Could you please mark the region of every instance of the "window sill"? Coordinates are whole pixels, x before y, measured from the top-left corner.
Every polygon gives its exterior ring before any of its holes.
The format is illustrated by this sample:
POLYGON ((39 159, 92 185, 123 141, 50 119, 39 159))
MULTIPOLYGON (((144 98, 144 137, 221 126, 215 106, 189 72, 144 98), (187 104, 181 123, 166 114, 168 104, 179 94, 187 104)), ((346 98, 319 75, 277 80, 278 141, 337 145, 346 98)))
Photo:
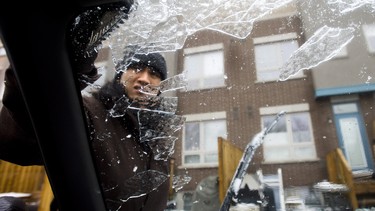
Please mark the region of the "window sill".
POLYGON ((322 159, 316 158, 314 158, 314 159, 292 160, 287 160, 281 161, 283 160, 273 161, 265 161, 261 163, 266 165, 269 164, 292 164, 296 163, 296 164, 300 163, 313 162, 317 162, 321 160, 322 159))
MULTIPOLYGON (((256 79, 255 84, 259 84, 270 83, 279 82, 283 82, 281 81, 280 81, 277 79, 273 80, 262 80, 264 81, 257 80, 256 79)), ((302 76, 293 76, 287 79, 287 81, 294 80, 303 79, 308 77, 305 75, 302 76)))
POLYGON ((218 168, 218 164, 217 163, 215 164, 200 164, 186 165, 182 165, 178 166, 178 169, 195 169, 210 168, 218 168))
POLYGON ((196 92, 200 91, 198 92, 205 91, 211 91, 215 89, 218 89, 227 88, 227 86, 225 83, 224 85, 220 85, 211 87, 206 87, 191 89, 182 90, 181 92, 196 92))

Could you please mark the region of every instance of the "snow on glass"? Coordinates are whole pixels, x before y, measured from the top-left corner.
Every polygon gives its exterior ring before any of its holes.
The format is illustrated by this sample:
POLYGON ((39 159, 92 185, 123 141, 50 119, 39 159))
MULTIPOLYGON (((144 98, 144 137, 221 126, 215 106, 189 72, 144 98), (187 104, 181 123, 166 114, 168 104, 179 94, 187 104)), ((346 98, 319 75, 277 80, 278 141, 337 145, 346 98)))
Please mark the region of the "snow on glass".
POLYGON ((133 8, 128 18, 120 27, 116 33, 112 33, 111 42, 112 49, 117 60, 121 61, 123 49, 130 43, 132 45, 142 46, 138 51, 173 51, 182 47, 187 37, 196 32, 203 29, 208 29, 218 31, 241 39, 246 37, 250 34, 255 21, 270 13, 274 10, 293 2, 293 0, 263 0, 259 1, 249 0, 244 1, 230 0, 214 0, 210 1, 202 0, 183 0, 162 0, 158 1, 146 0, 138 0, 133 8))
MULTIPOLYGON (((137 53, 160 52, 166 52, 181 49, 188 36, 200 30, 207 29, 217 31, 241 39, 245 38, 251 33, 254 22, 295 1, 291 0, 201 0, 137 0, 133 6, 127 19, 117 30, 110 34, 108 44, 111 49, 114 63, 119 64, 124 57, 124 50, 126 46, 137 46, 137 53)), ((127 108, 137 110, 140 127, 141 142, 148 142, 155 154, 155 159, 164 160, 173 153, 177 137, 176 133, 180 131, 185 120, 184 118, 175 114, 177 106, 177 99, 172 97, 162 97, 164 92, 186 88, 186 80, 183 74, 166 79, 159 87, 146 86, 143 90, 151 101, 140 101, 134 102, 127 108), (153 126, 154 130, 147 130, 145 125, 154 119, 158 119, 153 126), (148 109, 142 109, 147 103, 148 109)), ((329 60, 335 56, 353 39, 355 26, 337 27, 325 25, 315 31, 313 35, 291 55, 289 59, 280 69, 280 80, 283 81, 303 70, 309 69, 329 60)), ((328 8, 340 16, 351 12, 363 6, 370 7, 375 12, 375 4, 373 0, 327 0, 328 8)), ((138 187, 133 192, 137 194, 122 197, 122 201, 149 193, 168 177, 164 173, 150 172, 145 174, 152 174, 151 178, 155 178, 155 181, 141 181, 148 183, 140 186, 138 179, 144 177, 137 175, 129 181, 129 188, 138 187)), ((185 175, 173 177, 173 185, 179 189, 192 179, 185 175)), ((121 116, 125 114, 113 108, 112 116, 121 116)), ((237 192, 238 184, 234 184, 233 191, 237 192)))
POLYGON ((315 32, 313 36, 309 39, 292 54, 288 60, 280 69, 280 80, 285 80, 303 70, 308 69, 315 67, 324 62, 329 60, 339 53, 343 47, 347 45, 354 37, 354 28, 350 27, 342 29, 340 28, 335 28, 324 26, 315 32))
POLYGON ((130 199, 140 197, 145 195, 149 193, 154 190, 168 179, 168 175, 158 171, 152 170, 140 172, 136 174, 132 177, 127 180, 122 184, 122 188, 126 191, 118 198, 114 198, 107 201, 108 210, 119 210, 122 206, 120 202, 125 202, 130 199), (144 179, 146 178, 154 178, 152 179, 144 179))
POLYGON ((351 12, 363 6, 364 6, 368 5, 374 9, 375 9, 375 2, 372 0, 327 0, 327 3, 333 11, 337 11, 341 13, 339 14, 343 14, 351 12))
MULTIPOLYGON (((146 97, 138 98, 130 103, 127 98, 122 98, 118 100, 109 112, 112 117, 123 117, 128 110, 136 111, 139 124, 139 135, 141 143, 146 143, 151 150, 155 160, 159 160, 166 161, 173 154, 175 142, 178 138, 178 133, 181 129, 185 121, 185 117, 174 114, 177 110, 177 98, 173 97, 163 96, 168 92, 186 88, 186 82, 184 74, 179 74, 166 79, 158 86, 147 85, 141 88, 141 92, 145 94, 146 97)), ((143 196, 154 190, 170 177, 166 173, 153 170, 138 173, 124 182, 125 187, 127 191, 122 194, 121 198, 113 199, 113 203, 110 203, 110 210, 117 210, 121 208, 121 202, 125 202, 131 198, 135 198, 143 196)), ((187 176, 180 176, 176 175, 173 179, 173 187, 180 189, 192 179, 187 176)), ((106 134, 101 140, 105 140, 111 134, 106 134)), ((117 158, 113 158, 110 164, 116 161, 117 158)))

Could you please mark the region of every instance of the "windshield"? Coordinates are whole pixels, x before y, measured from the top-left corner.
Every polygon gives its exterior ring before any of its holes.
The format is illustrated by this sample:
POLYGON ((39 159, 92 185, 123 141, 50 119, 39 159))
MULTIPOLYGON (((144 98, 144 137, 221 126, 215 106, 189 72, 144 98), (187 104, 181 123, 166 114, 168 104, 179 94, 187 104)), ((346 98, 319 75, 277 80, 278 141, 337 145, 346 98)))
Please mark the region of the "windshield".
MULTIPOLYGON (((270 210, 308 209, 317 210, 329 207, 338 211, 365 206, 353 190, 358 180, 372 178, 374 166, 375 112, 375 6, 374 0, 319 0, 315 1, 293 0, 248 0, 244 1, 222 0, 137 0, 128 10, 116 9, 102 15, 103 22, 111 30, 98 32, 90 41, 91 49, 79 45, 81 40, 74 40, 88 58, 94 58, 97 73, 94 78, 78 78, 85 88, 81 91, 93 158, 108 210, 125 210, 135 207, 150 208, 164 200, 165 210, 233 210, 266 208, 270 210), (132 97, 132 89, 138 97, 132 97)), ((72 25, 73 33, 79 34, 82 25, 90 24, 89 17, 108 10, 98 6, 97 11, 82 13, 72 25)), ((374 199, 374 193, 366 190, 362 198, 374 199)))

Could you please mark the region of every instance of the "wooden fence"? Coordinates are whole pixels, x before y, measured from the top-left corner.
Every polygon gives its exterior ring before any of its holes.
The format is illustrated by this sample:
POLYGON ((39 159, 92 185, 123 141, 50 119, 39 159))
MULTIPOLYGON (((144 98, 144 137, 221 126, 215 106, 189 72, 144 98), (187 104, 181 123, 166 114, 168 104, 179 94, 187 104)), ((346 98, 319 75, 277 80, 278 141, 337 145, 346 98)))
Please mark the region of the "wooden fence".
POLYGON ((222 202, 226 194, 228 188, 239 163, 239 162, 243 155, 243 150, 221 137, 219 137, 218 140, 218 149, 219 165, 218 169, 219 183, 219 198, 221 202, 222 202))
POLYGON ((34 201, 39 204, 38 211, 49 211, 49 205, 53 197, 53 194, 45 171, 44 166, 39 166, 35 165, 31 166, 22 166, 1 160, 0 161, 0 193, 7 193, 11 192, 18 193, 27 193, 31 195, 25 201, 34 201))

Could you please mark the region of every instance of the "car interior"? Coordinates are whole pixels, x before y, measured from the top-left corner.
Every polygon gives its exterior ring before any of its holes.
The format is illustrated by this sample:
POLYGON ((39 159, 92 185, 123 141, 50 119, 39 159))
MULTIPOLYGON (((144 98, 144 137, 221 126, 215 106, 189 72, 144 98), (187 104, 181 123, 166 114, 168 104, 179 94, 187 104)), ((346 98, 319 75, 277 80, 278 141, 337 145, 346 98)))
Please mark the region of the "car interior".
MULTIPOLYGON (((34 127, 44 159, 44 164, 56 199, 62 210, 87 210, 98 211, 105 210, 100 188, 96 176, 87 140, 87 132, 80 100, 81 95, 78 80, 79 70, 75 69, 71 57, 78 49, 93 47, 86 42, 86 46, 75 46, 70 33, 75 18, 84 12, 99 6, 108 6, 110 12, 130 7, 132 1, 90 0, 66 1, 43 3, 39 1, 22 4, 9 1, 0 15, 0 33, 3 44, 21 86, 23 96, 27 105, 27 111, 34 127), (15 18, 14 11, 23 11, 15 18)), ((94 22, 90 29, 94 32, 98 30, 97 42, 105 36, 105 31, 101 27, 108 29, 112 22, 100 27, 100 20, 94 20, 100 16, 92 16, 94 22)), ((119 17, 118 22, 124 17, 119 17)), ((93 46, 98 43, 92 42, 93 46)))

